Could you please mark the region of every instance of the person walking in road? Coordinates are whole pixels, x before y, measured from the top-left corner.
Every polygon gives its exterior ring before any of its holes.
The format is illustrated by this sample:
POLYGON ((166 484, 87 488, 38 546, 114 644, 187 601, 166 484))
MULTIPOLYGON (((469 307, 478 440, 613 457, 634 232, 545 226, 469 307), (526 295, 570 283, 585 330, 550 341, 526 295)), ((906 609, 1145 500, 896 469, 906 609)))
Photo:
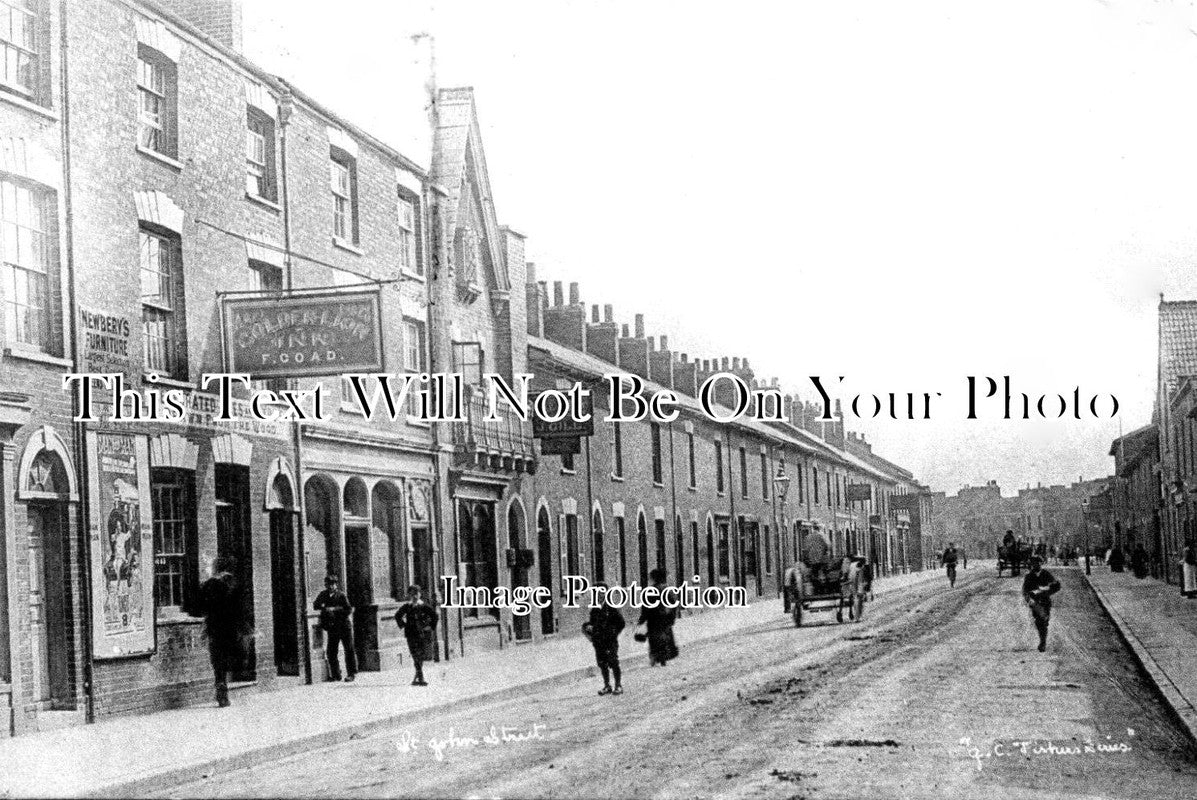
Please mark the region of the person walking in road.
MULTIPOLYGON (((622 694, 621 671, 618 654, 619 636, 626 624, 621 612, 609 604, 604 593, 602 603, 590 609, 588 621, 582 625, 582 630, 594 647, 596 661, 603 679, 603 688, 599 691, 598 695, 622 694), (614 688, 611 683, 611 677, 614 677, 614 688)), ((606 583, 598 583, 598 587, 606 589, 606 583)))
POLYGON ((941 566, 945 566, 947 571, 950 587, 954 587, 957 573, 958 552, 955 546, 951 541, 941 556, 941 566))
POLYGON ((1022 593, 1024 600, 1030 609, 1039 637, 1038 651, 1045 652, 1052 602, 1051 597, 1060 590, 1061 586, 1058 580, 1048 571, 1042 568, 1042 560, 1036 555, 1029 560, 1029 571, 1024 579, 1022 593))
POLYGON ((438 621, 436 610, 422 598, 422 589, 417 584, 408 587, 407 601, 400 606, 395 615, 395 620, 398 626, 403 629, 415 670, 415 675, 412 682, 412 686, 427 686, 422 669, 424 662, 434 660, 436 656, 435 633, 438 621))
POLYGON ((1182 594, 1189 598, 1197 597, 1197 546, 1193 543, 1187 543, 1182 550, 1180 564, 1182 571, 1182 594))
MULTIPOLYGON (((637 625, 645 625, 651 666, 659 665, 663 666, 678 655, 678 649, 674 638, 673 627, 676 617, 675 609, 665 607, 659 604, 643 607, 637 625)), ((665 588, 666 570, 657 567, 650 572, 650 578, 654 587, 659 591, 665 588)))
POLYGON ((240 657, 240 589, 233 575, 234 563, 230 557, 220 556, 213 560, 210 577, 202 584, 200 593, 210 659, 214 674, 215 694, 218 707, 229 707, 228 679, 240 657))
POLYGON ((329 574, 325 580, 325 589, 318 594, 313 605, 315 610, 319 612, 319 626, 325 632, 326 642, 326 653, 329 670, 329 681, 341 681, 341 672, 338 657, 338 646, 343 646, 345 655, 346 671, 345 682, 353 682, 357 669, 350 618, 353 610, 346 595, 338 587, 339 581, 337 576, 329 574))
POLYGON ((1110 551, 1107 561, 1111 571, 1115 573, 1120 573, 1124 571, 1125 563, 1125 556, 1121 546, 1115 545, 1110 551))
POLYGON ((790 614, 793 604, 797 601, 801 579, 801 566, 800 562, 796 562, 785 571, 783 578, 783 613, 790 614))

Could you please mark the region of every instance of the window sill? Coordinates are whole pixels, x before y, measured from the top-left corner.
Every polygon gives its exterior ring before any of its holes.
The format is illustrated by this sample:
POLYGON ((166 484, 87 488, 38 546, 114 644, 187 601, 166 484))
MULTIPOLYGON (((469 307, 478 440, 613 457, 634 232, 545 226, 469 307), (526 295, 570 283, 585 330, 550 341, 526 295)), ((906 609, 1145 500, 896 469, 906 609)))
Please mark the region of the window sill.
POLYGON ((55 112, 33 101, 7 91, 0 90, 0 101, 4 102, 23 109, 43 117, 50 121, 59 122, 59 115, 55 112))
POLYGON ((560 473, 563 475, 576 475, 577 473, 576 469, 561 468, 560 473))
POLYGON ((248 192, 246 192, 246 199, 254 203, 265 207, 273 211, 282 213, 283 208, 277 203, 264 197, 248 192))
POLYGON ((621 483, 625 481, 624 476, 611 473, 610 478, 613 482, 617 482, 621 483))
POLYGON ((652 485, 656 488, 664 488, 664 484, 662 481, 658 481, 654 480, 652 485))
POLYGON ((696 493, 698 492, 698 487, 694 485, 691 485, 687 487, 689 491, 696 493))
POLYGON ((155 623, 159 626, 192 625, 202 625, 205 620, 201 617, 194 617, 180 611, 161 609, 155 623))
POLYGON ((338 409, 343 413, 347 413, 360 417, 365 417, 364 411, 356 404, 342 401, 338 409))
POLYGON ((424 428, 431 428, 431 421, 410 415, 406 415, 406 420, 407 424, 417 427, 424 428))
POLYGON ((347 241, 339 237, 333 236, 332 241, 333 246, 347 251, 359 256, 364 255, 364 251, 347 241))
POLYGON ((176 388, 194 392, 196 389, 195 385, 187 381, 180 380, 166 376, 159 375, 157 381, 150 381, 147 374, 142 374, 142 382, 144 385, 163 386, 170 388, 176 388))
POLYGON ((426 276, 422 274, 414 272, 405 268, 400 268, 400 275, 406 279, 421 282, 426 282, 426 276))
POLYGON ((5 348, 3 352, 6 357, 41 363, 62 368, 69 368, 73 366, 70 360, 54 356, 35 349, 17 346, 5 348))
POLYGON ((167 166, 177 171, 180 171, 184 168, 182 163, 171 157, 140 145, 136 145, 137 152, 149 158, 167 166))

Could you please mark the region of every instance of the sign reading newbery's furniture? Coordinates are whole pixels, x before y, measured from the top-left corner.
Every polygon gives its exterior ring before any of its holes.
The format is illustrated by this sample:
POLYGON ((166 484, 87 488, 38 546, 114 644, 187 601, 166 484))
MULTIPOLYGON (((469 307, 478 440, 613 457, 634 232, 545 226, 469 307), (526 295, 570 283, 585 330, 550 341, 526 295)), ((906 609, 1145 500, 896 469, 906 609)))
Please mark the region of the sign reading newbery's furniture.
POLYGON ((283 293, 224 298, 221 307, 224 359, 227 372, 250 374, 255 379, 307 377, 357 372, 374 373, 383 371, 379 288, 292 294, 283 293))

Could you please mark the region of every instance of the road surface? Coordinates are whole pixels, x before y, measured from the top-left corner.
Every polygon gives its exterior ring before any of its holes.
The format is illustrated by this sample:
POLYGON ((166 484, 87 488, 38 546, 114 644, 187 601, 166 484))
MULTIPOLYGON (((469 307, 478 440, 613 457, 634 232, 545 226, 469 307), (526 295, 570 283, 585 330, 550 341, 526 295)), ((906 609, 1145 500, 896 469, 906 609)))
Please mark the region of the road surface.
MULTIPOLYGON (((811 626, 796 630, 774 602, 762 608, 766 623, 718 640, 687 646, 670 666, 650 668, 640 660, 624 673, 625 695, 599 697, 597 679, 580 681, 503 701, 454 708, 414 724, 321 750, 171 788, 161 796, 290 796, 544 798, 602 797, 957 798, 1197 798, 1197 753, 1139 671, 1078 571, 1056 567, 1064 588, 1057 598, 1047 652, 1040 654, 1028 611, 1019 600, 1020 579, 994 577, 993 571, 962 570, 955 589, 938 580, 868 604, 863 623, 837 626, 830 615, 811 616, 811 626)), ((641 647, 624 635, 624 652, 641 647)))

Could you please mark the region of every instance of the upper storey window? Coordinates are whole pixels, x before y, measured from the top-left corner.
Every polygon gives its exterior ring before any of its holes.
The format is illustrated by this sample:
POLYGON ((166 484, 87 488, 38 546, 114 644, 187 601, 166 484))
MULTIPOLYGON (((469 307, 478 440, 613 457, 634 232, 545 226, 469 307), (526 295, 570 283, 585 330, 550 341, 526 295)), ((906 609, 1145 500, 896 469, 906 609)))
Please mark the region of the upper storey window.
POLYGON ((38 78, 43 58, 38 42, 39 19, 36 4, 30 0, 0 0, 0 88, 38 102, 38 78))
POLYGON ((138 60, 138 145, 145 149, 173 159, 177 156, 176 122, 177 118, 177 81, 175 64, 169 59, 144 45, 139 47, 138 60))

